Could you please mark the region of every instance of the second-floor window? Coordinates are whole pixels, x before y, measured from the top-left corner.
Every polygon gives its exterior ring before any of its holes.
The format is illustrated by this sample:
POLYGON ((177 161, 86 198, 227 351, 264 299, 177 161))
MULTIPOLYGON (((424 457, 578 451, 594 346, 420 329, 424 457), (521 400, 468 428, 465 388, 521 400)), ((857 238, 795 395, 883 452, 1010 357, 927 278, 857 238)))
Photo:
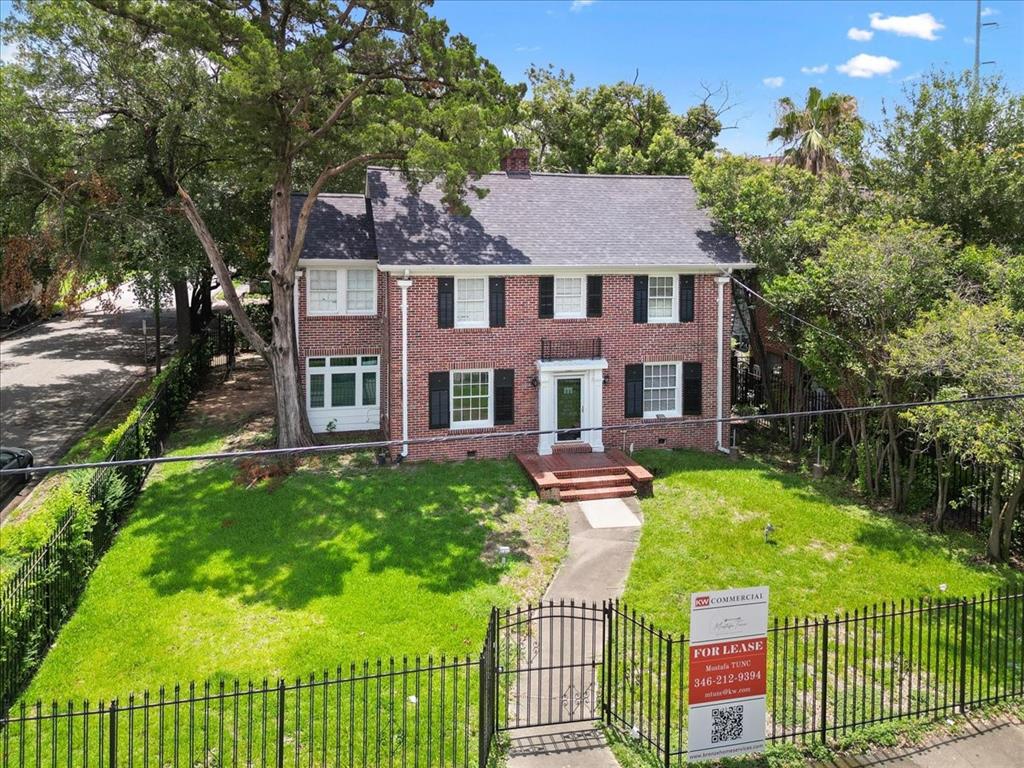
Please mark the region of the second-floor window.
POLYGON ((478 278, 456 278, 454 282, 455 327, 471 328, 488 326, 488 301, 487 278, 482 277, 478 278))
POLYGON ((675 291, 677 280, 675 276, 667 275, 665 276, 650 276, 648 283, 648 311, 647 322, 672 322, 676 320, 675 305, 675 291))
POLYGON ((583 277, 554 277, 554 318, 581 318, 585 317, 586 300, 585 295, 585 281, 583 277))
POLYGON ((307 288, 307 315, 371 315, 376 313, 376 269, 369 268, 324 269, 311 267, 308 271, 307 288))

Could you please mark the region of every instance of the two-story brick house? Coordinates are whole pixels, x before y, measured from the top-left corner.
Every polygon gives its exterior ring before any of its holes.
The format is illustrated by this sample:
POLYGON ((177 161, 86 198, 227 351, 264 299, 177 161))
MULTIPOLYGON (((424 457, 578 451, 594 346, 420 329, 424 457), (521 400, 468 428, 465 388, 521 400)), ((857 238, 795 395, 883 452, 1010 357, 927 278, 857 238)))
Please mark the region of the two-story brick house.
POLYGON ((663 420, 720 414, 728 406, 729 338, 732 321, 728 273, 747 267, 735 242, 715 234, 688 178, 529 173, 525 152, 516 150, 503 164, 505 170, 487 175, 476 184, 488 192, 482 199, 470 192, 468 217, 447 212, 433 184, 413 195, 399 171, 370 167, 364 195, 321 195, 311 218, 296 285, 298 341, 308 413, 314 431, 380 430, 387 439, 403 442, 393 453, 415 459, 507 455, 515 450, 548 454, 563 447, 602 451, 606 445, 721 447, 721 430, 711 423, 687 428, 663 420), (417 445, 419 438, 483 433, 496 437, 417 445), (541 435, 499 437, 524 431, 544 431, 541 435), (656 428, 624 430, 620 427, 646 423, 656 428))

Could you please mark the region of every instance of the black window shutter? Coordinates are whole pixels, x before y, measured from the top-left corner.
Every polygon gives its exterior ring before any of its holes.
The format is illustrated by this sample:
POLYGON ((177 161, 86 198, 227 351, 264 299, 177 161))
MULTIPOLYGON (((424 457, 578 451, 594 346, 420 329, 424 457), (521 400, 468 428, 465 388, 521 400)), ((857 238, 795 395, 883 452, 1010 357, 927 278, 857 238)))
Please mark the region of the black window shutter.
POLYGON ((633 323, 647 323, 648 319, 648 277, 645 275, 636 275, 634 278, 634 296, 633 319, 633 323))
POLYGON ((553 318, 554 314, 554 276, 541 276, 539 279, 539 291, 538 318, 553 318))
POLYGON ((429 372, 429 429, 447 428, 450 426, 449 403, 449 371, 429 372))
POLYGON ((454 278, 450 277, 439 277, 437 280, 437 302, 438 324, 438 328, 450 328, 454 327, 454 278))
POLYGON ((586 317, 601 317, 602 313, 602 293, 603 283, 601 275, 587 276, 586 307, 586 317))
POLYGON ((491 277, 489 280, 489 327, 505 327, 506 304, 505 277, 491 277))
POLYGON ((494 423, 498 425, 514 423, 514 369, 496 369, 495 373, 494 402, 494 423))
POLYGON ((690 322, 694 320, 694 275, 680 275, 679 282, 680 299, 679 300, 679 318, 680 322, 690 322))
POLYGON ((686 415, 700 415, 702 411, 702 368, 701 363, 683 363, 683 383, 682 392, 683 398, 682 413, 686 415))
POLYGON ((639 364, 625 365, 625 417, 643 417, 643 365, 639 364))

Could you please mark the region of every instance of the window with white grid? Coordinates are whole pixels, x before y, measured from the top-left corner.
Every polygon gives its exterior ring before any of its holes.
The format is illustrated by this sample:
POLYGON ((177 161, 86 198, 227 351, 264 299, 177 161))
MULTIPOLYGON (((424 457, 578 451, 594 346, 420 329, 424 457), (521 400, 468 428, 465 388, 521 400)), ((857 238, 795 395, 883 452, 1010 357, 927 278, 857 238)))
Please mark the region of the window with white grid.
POLYGON ((454 287, 455 297, 455 327, 486 327, 488 323, 487 288, 487 278, 456 278, 454 287))
POLYGON ((674 300, 676 280, 675 276, 650 276, 648 282, 648 322, 670 322, 674 320, 674 300))
POLYGON ((476 371, 451 371, 451 428, 483 427, 491 425, 491 370, 478 370, 476 371))
POLYGON ((337 270, 328 269, 310 269, 308 276, 308 314, 336 314, 340 313, 338 288, 339 274, 337 270))
POLYGON ((373 314, 375 307, 375 271, 371 269, 351 269, 346 271, 346 313, 357 314, 373 314))
POLYGON ((676 416, 680 415, 679 402, 679 363, 657 363, 644 365, 644 417, 667 416, 676 416))
POLYGON ((554 277, 554 318, 581 318, 585 316, 584 277, 554 277))

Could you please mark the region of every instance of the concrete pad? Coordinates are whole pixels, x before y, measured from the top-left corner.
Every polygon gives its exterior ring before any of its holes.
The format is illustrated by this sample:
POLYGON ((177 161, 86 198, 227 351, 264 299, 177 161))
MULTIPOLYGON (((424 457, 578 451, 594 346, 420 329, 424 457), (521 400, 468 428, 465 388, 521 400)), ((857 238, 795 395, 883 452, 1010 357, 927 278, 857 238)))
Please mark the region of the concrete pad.
POLYGON ((622 498, 612 498, 608 499, 588 500, 579 502, 579 506, 587 521, 592 528, 638 528, 641 524, 638 518, 622 498))

